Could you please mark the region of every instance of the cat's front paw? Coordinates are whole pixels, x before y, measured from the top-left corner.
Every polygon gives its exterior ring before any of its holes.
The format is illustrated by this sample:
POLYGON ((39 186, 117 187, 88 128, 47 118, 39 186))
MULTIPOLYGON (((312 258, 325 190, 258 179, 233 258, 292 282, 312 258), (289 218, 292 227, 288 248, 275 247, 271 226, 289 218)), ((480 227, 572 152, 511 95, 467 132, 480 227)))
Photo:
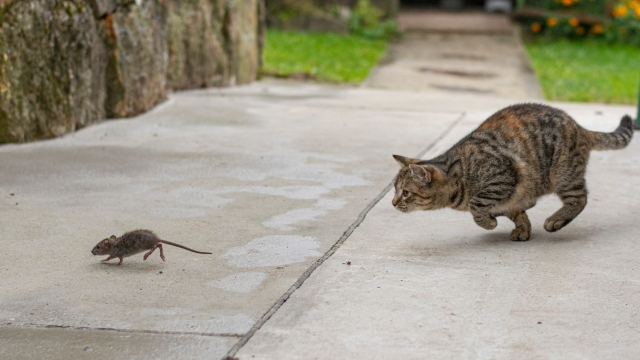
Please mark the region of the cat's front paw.
POLYGON ((559 230, 565 226, 568 222, 564 219, 560 218, 557 218, 552 216, 545 221, 544 226, 545 230, 549 232, 554 232, 559 230))
POLYGON ((517 227, 511 232, 510 237, 512 241, 528 241, 530 237, 530 229, 526 229, 522 227, 517 227))
POLYGON ((486 216, 478 217, 474 216, 474 220, 476 224, 483 228, 488 230, 492 230, 496 228, 497 224, 497 221, 495 217, 491 216, 486 216))

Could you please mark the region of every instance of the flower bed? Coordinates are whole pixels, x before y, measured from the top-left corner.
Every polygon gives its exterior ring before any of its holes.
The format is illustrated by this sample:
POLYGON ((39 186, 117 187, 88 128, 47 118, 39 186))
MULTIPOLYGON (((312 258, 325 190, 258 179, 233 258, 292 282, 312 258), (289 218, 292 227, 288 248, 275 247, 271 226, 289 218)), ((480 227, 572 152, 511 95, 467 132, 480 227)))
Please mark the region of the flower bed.
POLYGON ((612 16, 613 18, 608 27, 608 31, 606 33, 607 38, 610 40, 640 45, 640 1, 636 0, 619 2, 612 10, 612 16))
POLYGON ((601 37, 613 42, 619 42, 640 45, 640 0, 624 0, 616 2, 606 2, 602 0, 525 0, 520 6, 515 17, 524 23, 529 34, 551 38, 570 38, 601 37))

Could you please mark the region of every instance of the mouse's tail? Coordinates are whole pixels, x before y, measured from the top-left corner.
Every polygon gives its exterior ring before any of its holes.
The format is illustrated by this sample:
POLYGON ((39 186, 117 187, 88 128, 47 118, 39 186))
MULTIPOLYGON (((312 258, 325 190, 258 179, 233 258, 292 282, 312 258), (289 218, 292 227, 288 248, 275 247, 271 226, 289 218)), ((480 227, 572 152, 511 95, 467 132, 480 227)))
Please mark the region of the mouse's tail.
POLYGON ((194 250, 179 244, 164 240, 159 240, 160 243, 166 244, 181 248, 195 253, 204 254, 211 254, 213 253, 207 252, 202 252, 194 250))

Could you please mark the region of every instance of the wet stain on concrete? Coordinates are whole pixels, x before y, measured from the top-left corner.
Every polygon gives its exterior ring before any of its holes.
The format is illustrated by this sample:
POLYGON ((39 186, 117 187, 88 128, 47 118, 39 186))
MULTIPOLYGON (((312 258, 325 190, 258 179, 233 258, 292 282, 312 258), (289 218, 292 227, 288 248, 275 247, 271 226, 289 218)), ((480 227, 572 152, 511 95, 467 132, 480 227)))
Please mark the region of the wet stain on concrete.
POLYGON ((241 293, 248 293, 258 288, 268 276, 268 274, 263 272, 242 272, 233 274, 221 279, 210 282, 207 284, 226 291, 241 293))
POLYGON ((294 235, 272 235, 251 240, 247 245, 231 248, 220 258, 227 259, 230 266, 241 267, 253 267, 278 266, 292 264, 304 261, 311 257, 316 257, 322 255, 317 249, 321 246, 315 237, 294 235))

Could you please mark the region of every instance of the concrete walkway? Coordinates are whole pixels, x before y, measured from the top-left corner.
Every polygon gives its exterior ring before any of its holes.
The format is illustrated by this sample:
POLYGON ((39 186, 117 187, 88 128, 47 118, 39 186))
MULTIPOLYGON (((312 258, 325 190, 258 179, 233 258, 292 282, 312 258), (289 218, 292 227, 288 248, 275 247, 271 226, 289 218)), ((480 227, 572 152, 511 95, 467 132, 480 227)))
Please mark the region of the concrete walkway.
MULTIPOLYGON (((477 227, 468 214, 445 211, 405 215, 392 209, 387 189, 398 168, 390 154, 427 157, 442 151, 491 114, 514 99, 439 92, 423 93, 271 82, 236 88, 178 93, 152 112, 132 119, 103 122, 56 140, 0 147, 0 233, 3 255, 0 270, 0 359, 220 358, 229 355, 242 359, 425 358, 629 358, 638 353, 640 286, 634 274, 640 267, 637 242, 640 177, 637 140, 625 151, 593 153, 589 169, 590 203, 577 220, 557 234, 543 232, 542 220, 559 205, 553 198, 541 202, 530 214, 534 229, 531 242, 509 242, 507 220, 491 233, 477 227), (126 258, 123 265, 103 264, 89 252, 99 239, 138 228, 152 229, 162 237, 214 255, 201 255, 166 246, 166 263, 155 253, 145 262, 140 255, 126 258)), ((610 131, 631 107, 558 103, 590 129, 610 131)))
POLYGON ((405 32, 400 40, 390 44, 386 57, 382 63, 373 70, 363 86, 372 88, 429 92, 445 92, 453 96, 460 94, 475 94, 499 96, 516 100, 533 99, 543 100, 542 91, 538 83, 516 27, 512 25, 507 15, 480 12, 464 13, 446 13, 429 10, 427 11, 402 11, 399 15, 400 26, 405 32))
POLYGON ((465 11, 453 12, 430 8, 403 8, 398 14, 398 22, 400 29, 404 32, 430 32, 453 33, 484 34, 511 34, 513 30, 509 15, 497 13, 488 13, 484 11, 465 11))

